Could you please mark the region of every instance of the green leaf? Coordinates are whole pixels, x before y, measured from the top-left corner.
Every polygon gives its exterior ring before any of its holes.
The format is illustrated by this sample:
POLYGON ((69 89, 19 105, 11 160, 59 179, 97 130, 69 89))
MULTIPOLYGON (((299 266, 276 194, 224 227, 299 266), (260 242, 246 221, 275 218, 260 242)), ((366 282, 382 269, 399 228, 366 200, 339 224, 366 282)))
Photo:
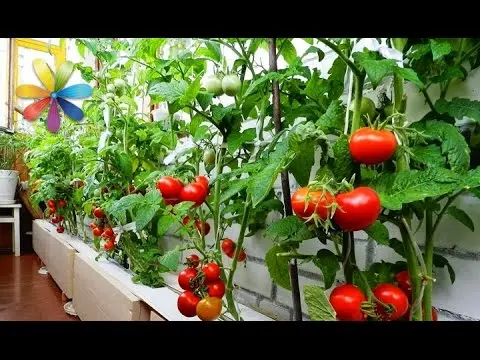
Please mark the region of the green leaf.
POLYGON ((128 210, 132 211, 137 205, 143 202, 143 196, 139 194, 130 194, 114 202, 107 210, 110 214, 116 218, 122 223, 126 223, 126 211, 128 210))
POLYGON ((294 216, 288 216, 274 222, 269 225, 264 234, 265 237, 271 238, 273 242, 281 243, 294 241, 299 242, 311 239, 315 236, 308 229, 305 223, 301 221, 298 217, 294 216))
POLYGON ((451 46, 449 42, 441 41, 437 41, 433 39, 430 39, 430 45, 433 57, 434 62, 445 55, 449 55, 452 50, 451 46))
POLYGON ((337 130, 343 131, 345 119, 345 107, 340 100, 335 100, 331 102, 326 111, 319 119, 316 123, 319 128, 325 131, 332 130, 332 129, 337 130))
POLYGON ((220 203, 226 203, 229 199, 238 194, 247 187, 249 183, 249 179, 238 179, 240 180, 236 180, 230 181, 228 183, 229 185, 227 189, 222 190, 220 201, 220 203))
POLYGON ((469 216, 465 211, 454 206, 450 206, 446 211, 446 213, 454 218, 471 230, 473 233, 474 231, 474 224, 472 220, 469 216))
POLYGON ((350 154, 349 145, 349 137, 343 133, 337 140, 333 146, 334 158, 335 159, 333 163, 332 170, 337 181, 340 181, 345 178, 345 179, 349 180, 354 172, 355 166, 354 162, 350 154))
POLYGON ((376 56, 373 52, 367 51, 369 52, 357 52, 353 54, 353 57, 356 63, 357 63, 366 71, 367 75, 371 82, 374 89, 379 85, 383 78, 393 71, 393 69, 397 66, 395 61, 390 59, 386 59, 378 60, 375 58, 376 56))
POLYGON ((127 177, 131 177, 133 172, 132 163, 130 156, 127 153, 123 152, 117 152, 115 153, 116 163, 121 174, 127 177))
POLYGON ((189 87, 188 83, 184 80, 172 80, 170 83, 162 82, 154 84, 149 90, 149 94, 156 95, 160 97, 164 100, 168 102, 173 102, 176 100, 180 99, 185 96, 189 87))
POLYGON ((232 154, 241 147, 244 143, 253 141, 255 139, 256 135, 256 129, 252 128, 251 129, 247 129, 245 130, 241 133, 233 133, 229 136, 227 141, 228 151, 232 154))
POLYGON ((324 94, 327 93, 330 87, 328 80, 320 78, 318 70, 315 68, 310 79, 307 83, 304 93, 309 97, 318 102, 324 94))
POLYGON ((405 255, 403 243, 399 240, 395 238, 391 238, 393 239, 390 239, 389 247, 393 249, 397 254, 404 258, 405 258, 405 255))
POLYGON ((442 268, 446 266, 449 273, 450 278, 452 285, 455 281, 456 277, 454 269, 446 258, 438 254, 433 254, 433 265, 438 268, 442 268))
MULTIPOLYGON (((212 93, 208 93, 203 91, 199 91, 196 97, 197 100, 203 110, 206 110, 211 103, 213 98, 213 94, 212 93)), ((201 116, 198 113, 194 116, 198 115, 201 116)))
POLYGON ((176 218, 170 215, 165 215, 167 216, 160 216, 157 225, 157 236, 159 237, 163 237, 168 231, 172 225, 176 222, 176 218))
POLYGON ((309 182, 311 170, 315 160, 315 145, 310 142, 305 142, 299 146, 300 151, 293 161, 290 162, 288 169, 293 175, 300 186, 306 186, 309 182))
POLYGON ((412 82, 417 85, 421 88, 425 87, 424 86, 423 82, 420 80, 417 74, 413 69, 409 68, 402 68, 397 66, 399 65, 396 65, 396 66, 393 70, 399 75, 403 77, 404 79, 409 81, 412 82))
POLYGON ((322 272, 324 280, 325 289, 329 289, 333 284, 335 280, 336 274, 340 269, 339 260, 335 254, 329 250, 325 249, 322 249, 317 252, 316 258, 313 258, 313 262, 322 272))
POLYGON ((204 118, 198 113, 194 115, 190 122, 190 127, 189 125, 190 133, 192 134, 196 134, 196 132, 201 124, 204 120, 204 118))
MULTIPOLYGON (((314 46, 310 46, 305 52, 302 56, 302 58, 306 56, 307 54, 312 53, 316 53, 318 56, 318 60, 319 62, 323 60, 325 56, 325 53, 320 49, 314 46)), ((310 45, 312 45, 311 43, 310 45)))
POLYGON ((228 115, 231 115, 236 112, 235 106, 234 105, 230 105, 226 107, 221 106, 217 105, 212 105, 211 107, 213 119, 218 123, 220 123, 223 118, 228 115))
POLYGON ((323 289, 319 286, 309 285, 305 285, 304 288, 305 302, 308 307, 308 313, 311 320, 316 321, 336 321, 336 313, 329 301, 323 289))
POLYGON ((375 223, 365 230, 365 231, 368 235, 378 243, 382 245, 388 245, 389 243, 389 233, 387 227, 379 221, 377 220, 375 223))
POLYGON ((194 136, 194 141, 199 141, 206 138, 209 131, 209 128, 206 126, 199 126, 196 130, 194 136))
POLYGON ((187 103, 192 101, 195 100, 199 92, 201 85, 201 78, 199 75, 188 87, 186 91, 184 96, 181 99, 182 103, 186 104, 187 103))
POLYGON ((155 205, 150 207, 144 206, 139 208, 136 214, 136 228, 137 230, 141 230, 147 226, 151 221, 160 207, 159 205, 155 205))
POLYGON ((472 195, 480 199, 480 188, 473 188, 469 190, 472 195))
POLYGON ((266 263, 270 276, 275 283, 280 286, 290 291, 291 287, 289 272, 289 260, 285 257, 280 257, 276 254, 286 252, 280 245, 276 245, 271 248, 267 251, 265 259, 266 263))
POLYGON ((426 146, 415 146, 412 150, 413 155, 413 159, 423 164, 428 166, 445 167, 446 165, 446 158, 442 155, 442 151, 440 147, 434 144, 426 146))
POLYGON ((206 40, 208 41, 205 41, 207 47, 210 51, 212 55, 212 58, 218 62, 220 62, 221 58, 221 51, 220 44, 216 42, 206 40))
POLYGON ((435 104, 435 109, 441 113, 445 113, 445 112, 459 120, 461 120, 465 117, 480 123, 480 101, 476 100, 472 100, 464 98, 455 97, 448 101, 443 99, 439 99, 435 104))
POLYGON ((394 174, 383 174, 373 180, 370 186, 376 190, 380 198, 383 207, 393 210, 400 210, 403 204, 425 199, 427 197, 434 197, 446 194, 457 189, 462 182, 461 176, 451 170, 432 167, 423 171, 415 170, 406 171, 394 174))
POLYGON ((425 134, 432 137, 441 143, 442 154, 446 156, 451 169, 456 172, 463 173, 467 172, 470 166, 470 149, 465 139, 455 126, 440 121, 431 120, 426 122, 425 127, 425 134))
POLYGON ((465 79, 466 75, 465 74, 460 66, 449 66, 446 70, 439 75, 435 76, 431 79, 433 83, 439 83, 456 78, 465 79))
POLYGON ((172 271, 176 271, 180 262, 180 253, 179 248, 178 246, 174 248, 174 249, 167 252, 161 257, 160 264, 167 267, 168 269, 172 271))
POLYGON ((262 84, 271 80, 282 81, 286 75, 278 72, 270 72, 265 74, 258 78, 250 84, 248 88, 245 92, 243 97, 245 98, 252 94, 256 88, 262 84))
POLYGON ((297 57, 297 53, 295 48, 293 45, 290 40, 285 39, 282 43, 277 46, 281 49, 278 55, 282 55, 286 62, 290 65, 295 61, 297 57))
POLYGON ((332 100, 336 100, 343 94, 344 88, 344 82, 345 74, 347 67, 346 63, 338 56, 333 62, 331 67, 328 72, 329 76, 328 78, 331 83, 331 88, 329 92, 329 98, 332 100))

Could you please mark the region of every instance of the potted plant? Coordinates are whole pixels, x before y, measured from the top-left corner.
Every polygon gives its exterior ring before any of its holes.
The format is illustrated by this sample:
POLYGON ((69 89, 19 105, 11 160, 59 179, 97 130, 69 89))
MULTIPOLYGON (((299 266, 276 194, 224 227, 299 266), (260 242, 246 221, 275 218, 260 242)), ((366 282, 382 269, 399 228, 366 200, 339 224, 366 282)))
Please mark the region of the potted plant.
POLYGON ((14 168, 17 156, 17 143, 13 135, 5 134, 0 134, 0 204, 10 204, 15 202, 15 195, 19 177, 19 173, 14 168))

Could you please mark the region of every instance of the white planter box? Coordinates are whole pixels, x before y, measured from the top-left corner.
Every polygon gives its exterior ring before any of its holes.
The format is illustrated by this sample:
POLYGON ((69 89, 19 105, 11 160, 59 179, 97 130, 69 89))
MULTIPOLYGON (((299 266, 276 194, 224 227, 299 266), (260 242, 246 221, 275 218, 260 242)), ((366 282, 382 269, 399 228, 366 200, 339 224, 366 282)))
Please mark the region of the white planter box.
POLYGON ((44 264, 46 264, 46 255, 48 251, 48 246, 50 242, 50 239, 52 235, 44 226, 45 222, 43 221, 34 220, 32 226, 32 242, 33 248, 35 252, 44 264))

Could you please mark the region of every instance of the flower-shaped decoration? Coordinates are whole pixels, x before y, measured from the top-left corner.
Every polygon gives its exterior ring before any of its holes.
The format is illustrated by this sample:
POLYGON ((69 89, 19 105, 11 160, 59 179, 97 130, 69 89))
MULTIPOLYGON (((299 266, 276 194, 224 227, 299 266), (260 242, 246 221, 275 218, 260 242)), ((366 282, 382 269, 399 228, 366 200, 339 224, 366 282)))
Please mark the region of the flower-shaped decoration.
POLYGON ((30 98, 39 99, 25 108, 23 114, 24 118, 30 121, 36 120, 47 106, 50 105, 47 121, 47 129, 52 132, 57 132, 60 126, 60 116, 58 106, 59 105, 67 116, 73 120, 78 121, 82 120, 84 116, 83 111, 78 107, 64 98, 76 99, 85 98, 90 96, 92 92, 91 86, 87 84, 77 84, 64 88, 72 73, 75 65, 69 61, 63 63, 55 74, 44 60, 36 58, 33 62, 33 67, 35 72, 45 89, 32 84, 24 85, 20 85, 16 90, 16 96, 23 98, 30 98))

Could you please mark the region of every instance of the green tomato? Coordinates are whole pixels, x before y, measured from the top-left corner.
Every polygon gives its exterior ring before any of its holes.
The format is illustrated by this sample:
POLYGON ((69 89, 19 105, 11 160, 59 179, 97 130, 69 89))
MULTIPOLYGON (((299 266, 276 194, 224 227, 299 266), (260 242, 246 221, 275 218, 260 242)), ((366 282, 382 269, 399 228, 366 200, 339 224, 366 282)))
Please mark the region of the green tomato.
POLYGON ((116 89, 122 88, 123 89, 126 85, 125 81, 122 79, 115 79, 114 81, 114 85, 116 89))
POLYGON ((111 93, 114 93, 116 89, 115 86, 116 85, 110 84, 109 83, 106 87, 107 91, 111 93))
POLYGON ((105 94, 105 99, 112 99, 116 96, 112 93, 109 92, 105 94))
POLYGON ((222 80, 222 88, 226 95, 231 96, 235 96, 240 90, 241 86, 241 82, 237 75, 232 74, 225 76, 222 80))
POLYGON ((111 98, 107 98, 106 100, 106 104, 110 105, 111 107, 114 103, 114 100, 111 98))
POLYGON ((120 109, 123 110, 127 110, 129 109, 129 105, 124 103, 121 103, 119 106, 120 109))
POLYGON ((94 192, 94 196, 96 197, 100 197, 101 193, 101 190, 99 189, 95 189, 94 192))
POLYGON ((206 149, 203 155, 203 160, 205 165, 213 165, 215 162, 215 153, 213 149, 206 149))
POLYGON ((215 76, 209 76, 204 79, 204 85, 207 92, 215 94, 216 96, 220 96, 224 94, 222 87, 222 80, 215 76))
MULTIPOLYGON (((369 116, 370 120, 373 120, 375 116, 376 112, 376 110, 374 102, 369 98, 364 96, 363 98, 362 96, 361 107, 361 116, 364 117, 369 116)), ((355 103, 353 100, 350 107, 350 111, 354 111, 355 103)))
POLYGON ((393 113, 394 108, 393 104, 389 103, 391 104, 386 105, 383 110, 384 110, 384 113, 386 117, 388 117, 392 115, 393 113))

